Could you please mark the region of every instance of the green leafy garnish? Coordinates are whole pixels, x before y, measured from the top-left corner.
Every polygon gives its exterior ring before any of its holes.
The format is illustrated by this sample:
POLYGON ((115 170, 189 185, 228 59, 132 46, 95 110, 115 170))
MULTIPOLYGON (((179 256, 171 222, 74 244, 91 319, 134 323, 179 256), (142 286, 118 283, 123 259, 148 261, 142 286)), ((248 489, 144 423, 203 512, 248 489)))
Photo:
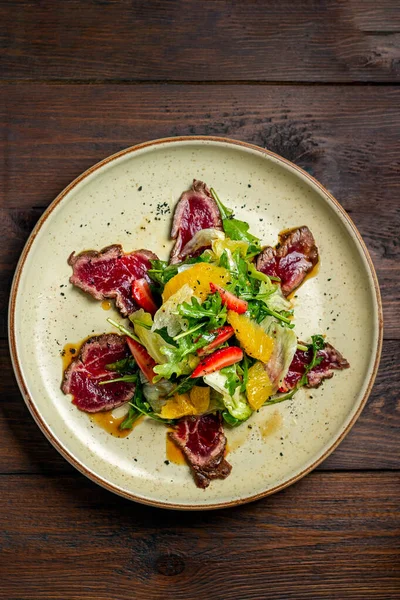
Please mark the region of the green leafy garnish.
POLYGON ((191 302, 192 303, 184 302, 178 306, 178 314, 189 319, 194 323, 201 319, 206 322, 209 329, 215 329, 222 326, 226 322, 227 312, 226 307, 222 305, 222 301, 219 294, 210 294, 206 300, 201 305, 197 297, 192 297, 191 302))
POLYGON ((219 198, 216 192, 213 188, 212 189, 211 187, 210 192, 217 205, 221 215, 221 219, 224 220, 228 219, 233 216, 233 211, 225 206, 223 204, 219 198))
POLYGON ((194 386, 198 385, 202 378, 197 378, 185 377, 167 394, 166 398, 172 397, 176 394, 182 394, 187 392, 191 390, 194 386))
POLYGON ((132 402, 129 403, 129 410, 124 420, 119 424, 119 429, 124 430, 133 428, 133 423, 141 416, 141 412, 137 410, 135 405, 135 401, 142 393, 141 386, 137 385, 135 389, 134 398, 133 396, 132 402))
MULTIPOLYGON (((132 412, 130 408, 131 418, 137 413, 139 414, 133 419, 136 420, 140 415, 144 415, 154 420, 161 422, 165 424, 173 425, 175 422, 174 420, 164 419, 155 413, 153 411, 150 404, 144 398, 142 386, 138 384, 136 387, 134 397, 130 403, 132 410, 132 412)), ((126 421, 129 421, 130 413, 128 413, 127 417, 120 426, 122 428, 129 428, 127 427, 122 427, 126 421)))
POLYGON ((133 383, 137 381, 137 374, 131 374, 129 375, 125 375, 121 377, 113 379, 103 381, 99 382, 99 385, 104 385, 117 382, 122 382, 133 383))
POLYGON ((249 232, 249 226, 246 222, 233 218, 229 219, 223 219, 223 227, 226 235, 230 238, 234 240, 241 240, 247 242, 252 245, 250 252, 261 251, 260 240, 249 232))
POLYGON ((108 364, 104 367, 108 370, 122 374, 129 374, 135 372, 137 368, 136 362, 132 355, 113 363, 108 364))
POLYGON ((221 369, 220 372, 222 374, 226 377, 226 380, 224 386, 227 390, 231 397, 233 396, 237 387, 242 383, 237 373, 237 365, 235 364, 221 369))
POLYGON ((231 414, 227 409, 223 410, 221 414, 222 414, 223 419, 229 426, 234 427, 241 425, 243 421, 231 415, 231 414))
POLYGON ((269 405, 285 401, 291 399, 300 388, 308 384, 308 374, 312 369, 320 364, 323 360, 323 356, 318 356, 318 351, 324 349, 325 345, 324 339, 322 335, 315 335, 311 337, 312 343, 307 345, 306 350, 312 350, 313 354, 310 363, 306 365, 304 373, 294 388, 288 393, 271 399, 264 403, 264 405, 269 405))
POLYGON ((139 338, 135 335, 129 330, 122 325, 110 318, 106 320, 112 325, 118 329, 123 333, 135 341, 139 343, 141 343, 139 338))
POLYGON ((157 283, 163 288, 170 279, 175 276, 178 272, 178 266, 174 264, 170 265, 167 261, 157 260, 159 259, 150 261, 152 268, 147 271, 150 278, 157 283))

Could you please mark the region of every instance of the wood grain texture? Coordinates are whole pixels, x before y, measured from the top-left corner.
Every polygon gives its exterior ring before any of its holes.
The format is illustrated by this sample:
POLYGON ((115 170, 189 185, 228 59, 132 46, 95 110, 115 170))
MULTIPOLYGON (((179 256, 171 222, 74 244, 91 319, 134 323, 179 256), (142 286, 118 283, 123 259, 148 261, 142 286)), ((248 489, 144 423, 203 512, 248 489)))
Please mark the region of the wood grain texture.
POLYGON ((242 2, 219 0, 200 2, 196 0, 149 0, 145 2, 121 0, 73 0, 32 2, 28 0, 1 1, 0 20, 4 28, 0 44, 2 59, 0 65, 3 77, 14 80, 50 79, 63 80, 168 80, 201 81, 224 80, 299 81, 400 81, 400 12, 397 0, 341 0, 334 2, 312 0, 268 2, 254 0, 242 2))
MULTIPOLYGON (((398 391, 396 387, 400 357, 399 345, 397 341, 388 341, 384 343, 383 356, 377 379, 368 403, 353 429, 339 447, 318 469, 323 470, 361 470, 400 469, 400 456, 398 450, 398 442, 400 431, 400 408, 398 391)), ((32 473, 55 474, 71 473, 75 471, 47 441, 29 414, 13 376, 10 359, 8 357, 8 349, 4 340, 0 340, 0 358, 3 375, 1 379, 2 395, 0 410, 0 473, 32 473)), ((61 378, 61 362, 60 358, 60 380, 61 378)))
POLYGON ((0 490, 5 518, 0 536, 2 547, 2 597, 8 600, 66 600, 88 600, 144 598, 148 600, 171 598, 178 600, 207 599, 224 600, 297 599, 395 599, 400 588, 399 524, 397 514, 400 497, 400 478, 398 474, 374 474, 375 485, 371 485, 371 474, 315 474, 282 492, 251 505, 209 513, 180 513, 141 506, 117 497, 87 481, 82 476, 55 478, 40 476, 0 477, 0 490))
POLYGON ((347 210, 362 234, 376 266, 384 303, 385 337, 398 339, 400 335, 397 310, 400 298, 399 243, 400 210, 397 200, 400 193, 400 146, 398 142, 400 87, 321 86, 316 87, 284 86, 94 85, 26 85, 0 85, 0 99, 5 109, 0 124, 3 133, 0 145, 4 167, 0 182, 0 194, 3 210, 0 221, 0 235, 5 242, 0 251, 2 278, 0 285, 0 334, 5 334, 5 317, 10 284, 18 257, 31 228, 43 210, 70 181, 95 162, 125 147, 153 138, 180 135, 220 135, 237 138, 263 146, 284 156, 307 170, 329 189, 347 210))

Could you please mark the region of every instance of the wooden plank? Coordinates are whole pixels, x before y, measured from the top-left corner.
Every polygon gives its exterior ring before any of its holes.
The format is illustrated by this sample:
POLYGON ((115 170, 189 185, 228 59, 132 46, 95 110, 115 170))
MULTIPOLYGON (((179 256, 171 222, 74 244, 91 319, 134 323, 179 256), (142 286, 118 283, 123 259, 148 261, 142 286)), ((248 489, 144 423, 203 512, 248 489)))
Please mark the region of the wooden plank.
POLYGON ((3 513, 5 517, 0 535, 2 546, 2 597, 12 600, 50 599, 87 600, 144 598, 151 600, 166 598, 184 600, 212 598, 216 600, 301 599, 397 599, 400 582, 398 537, 400 533, 398 517, 400 479, 398 474, 376 473, 372 481, 370 474, 316 474, 276 495, 253 504, 223 511, 189 514, 144 507, 112 495, 81 477, 3 476, 0 480, 3 513))
POLYGON ((352 217, 364 238, 377 268, 384 302, 385 334, 387 338, 400 338, 397 310, 400 294, 399 247, 398 243, 399 217, 396 201, 400 192, 400 147, 398 143, 400 89, 394 87, 324 86, 256 86, 68 85, 27 85, 4 85, 0 87, 0 99, 5 109, 0 125, 4 132, 0 148, 5 166, 0 183, 0 195, 3 199, 3 210, 0 221, 0 233, 5 243, 0 251, 2 277, 0 285, 0 331, 4 336, 9 287, 18 257, 31 227, 43 209, 74 177, 101 158, 138 142, 165 136, 203 134, 230 136, 264 146, 290 159, 310 172, 335 195, 352 217))
POLYGON ((368 0, 341 0, 337 2, 299 1, 284 0, 280 2, 228 2, 217 0, 212 2, 153 0, 143 2, 80 0, 32 2, 28 0, 14 0, 1 2, 0 12, 3 34, 1 41, 1 69, 3 78, 14 80, 110 80, 114 81, 155 80, 207 81, 218 80, 306 81, 398 81, 400 74, 400 12, 397 0, 384 0, 378 3, 368 0))
MULTIPOLYGON (((346 439, 334 453, 319 468, 325 470, 329 469, 354 470, 366 469, 375 470, 400 468, 400 456, 398 452, 398 441, 400 429, 400 419, 397 408, 398 398, 398 391, 395 384, 400 356, 398 341, 386 341, 379 373, 371 396, 360 418, 346 439)), ((0 473, 70 473, 74 470, 49 444, 31 417, 25 405, 13 376, 11 362, 8 356, 8 349, 4 340, 0 340, 0 359, 2 367, 2 408, 0 415, 0 473)))

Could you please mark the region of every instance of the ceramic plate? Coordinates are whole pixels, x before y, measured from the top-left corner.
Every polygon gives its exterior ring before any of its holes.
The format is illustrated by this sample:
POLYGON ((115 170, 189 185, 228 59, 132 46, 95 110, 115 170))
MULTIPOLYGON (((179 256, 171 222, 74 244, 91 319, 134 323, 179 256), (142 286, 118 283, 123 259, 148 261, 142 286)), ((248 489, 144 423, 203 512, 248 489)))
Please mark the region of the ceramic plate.
POLYGON ((319 464, 338 444, 354 423, 366 401, 374 380, 380 356, 382 322, 379 289, 370 257, 355 226, 335 199, 315 180, 299 168, 279 156, 257 147, 224 138, 189 137, 154 141, 125 150, 95 165, 64 190, 46 211, 35 228, 24 250, 15 275, 10 304, 10 345, 15 372, 24 398, 33 416, 44 433, 62 455, 87 476, 110 490, 134 500, 164 507, 191 509, 224 507, 249 501, 274 492, 297 480, 319 464), (299 338, 308 340, 311 334, 322 333, 350 361, 351 369, 337 373, 318 390, 301 390, 292 401, 263 409, 246 424, 227 433, 232 474, 225 481, 215 480, 207 490, 197 489, 187 466, 166 462, 166 428, 147 419, 126 438, 116 438, 97 426, 61 392, 62 366, 61 351, 67 342, 78 342, 87 336, 110 331, 106 318, 115 315, 68 283, 71 272, 66 260, 71 252, 121 243, 126 251, 147 247, 164 259, 168 257, 172 244, 169 238, 171 214, 182 191, 189 188, 194 177, 203 180, 217 190, 223 202, 234 209, 237 217, 249 222, 251 231, 259 236, 264 244, 275 244, 281 229, 307 224, 314 234, 321 256, 320 271, 297 291, 295 300, 296 330, 299 338))

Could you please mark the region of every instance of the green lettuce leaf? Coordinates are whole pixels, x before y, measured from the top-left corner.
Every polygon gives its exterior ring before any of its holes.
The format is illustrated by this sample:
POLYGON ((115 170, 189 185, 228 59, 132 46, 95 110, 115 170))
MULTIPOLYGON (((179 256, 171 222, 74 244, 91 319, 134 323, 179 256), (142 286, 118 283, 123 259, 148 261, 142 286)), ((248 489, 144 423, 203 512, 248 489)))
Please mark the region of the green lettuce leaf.
POLYGON ((152 316, 141 309, 132 314, 129 318, 133 324, 135 333, 150 355, 157 363, 164 363, 167 359, 165 355, 162 351, 163 346, 173 348, 173 346, 167 342, 165 340, 162 336, 148 328, 148 326, 152 327, 153 323, 152 316), (144 326, 139 324, 143 322, 144 326))
POLYGON ((268 335, 274 339, 274 345, 272 354, 266 366, 267 372, 270 379, 275 388, 274 393, 276 392, 285 378, 297 348, 297 337, 293 330, 287 327, 283 327, 273 316, 267 316, 261 321, 260 325, 268 335))
POLYGON ((240 421, 245 421, 250 417, 253 411, 249 405, 245 396, 241 391, 239 384, 235 390, 233 396, 230 395, 226 387, 228 377, 220 371, 217 371, 203 377, 204 382, 222 395, 222 401, 226 409, 232 417, 240 421))

